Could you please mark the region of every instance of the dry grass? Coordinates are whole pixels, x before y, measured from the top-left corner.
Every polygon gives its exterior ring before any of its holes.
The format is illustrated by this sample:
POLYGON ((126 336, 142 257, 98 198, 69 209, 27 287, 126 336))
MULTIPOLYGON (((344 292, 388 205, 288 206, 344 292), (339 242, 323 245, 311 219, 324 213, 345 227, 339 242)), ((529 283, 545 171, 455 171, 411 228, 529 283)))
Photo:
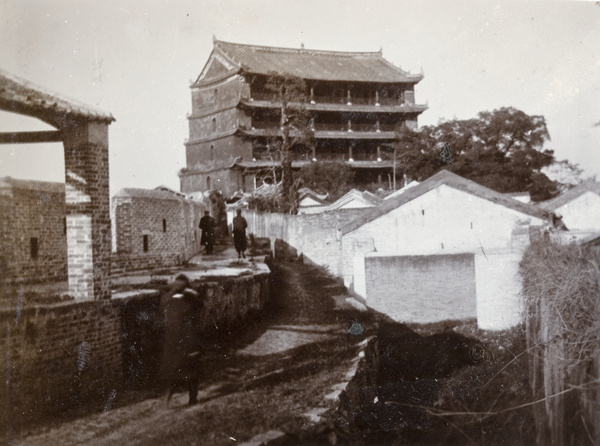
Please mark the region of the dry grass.
POLYGON ((535 324, 544 323, 555 336, 553 339, 539 339, 543 343, 558 341, 563 343, 566 355, 563 359, 562 364, 567 375, 577 368, 586 366, 590 360, 600 355, 600 251, 594 248, 585 248, 575 245, 536 244, 528 250, 521 265, 524 279, 524 293, 527 309, 527 316, 535 324))

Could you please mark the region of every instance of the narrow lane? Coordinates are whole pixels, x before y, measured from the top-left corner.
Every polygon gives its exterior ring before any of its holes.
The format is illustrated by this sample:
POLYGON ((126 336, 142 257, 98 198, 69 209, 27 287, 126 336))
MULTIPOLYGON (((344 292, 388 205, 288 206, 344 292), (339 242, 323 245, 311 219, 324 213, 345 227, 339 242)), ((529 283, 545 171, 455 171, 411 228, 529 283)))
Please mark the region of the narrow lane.
POLYGON ((342 381, 356 350, 356 345, 368 335, 372 324, 369 313, 362 312, 349 302, 343 287, 319 268, 295 263, 285 263, 276 267, 273 280, 274 298, 267 310, 258 317, 248 321, 239 335, 209 352, 204 361, 199 405, 188 407, 186 393, 177 393, 167 408, 162 398, 152 397, 116 408, 43 428, 31 429, 26 435, 9 440, 13 445, 82 444, 104 445, 125 444, 163 445, 174 444, 228 445, 245 441, 257 434, 271 430, 298 431, 308 424, 306 412, 325 405, 325 397, 334 385, 342 381), (358 336, 349 334, 348 329, 353 321, 360 321, 368 330, 358 336))

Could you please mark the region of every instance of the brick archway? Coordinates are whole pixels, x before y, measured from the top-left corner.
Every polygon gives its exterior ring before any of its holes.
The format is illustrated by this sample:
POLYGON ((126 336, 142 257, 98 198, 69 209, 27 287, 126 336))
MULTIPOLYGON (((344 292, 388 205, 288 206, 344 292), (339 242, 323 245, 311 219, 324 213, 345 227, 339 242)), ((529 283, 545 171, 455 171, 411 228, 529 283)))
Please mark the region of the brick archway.
POLYGON ((0 110, 36 118, 54 127, 55 131, 0 133, 0 144, 62 142, 64 147, 65 167, 65 188, 69 293, 78 300, 110 299, 110 272, 111 240, 108 141, 108 127, 115 119, 110 115, 47 91, 24 80, 0 70, 0 110))

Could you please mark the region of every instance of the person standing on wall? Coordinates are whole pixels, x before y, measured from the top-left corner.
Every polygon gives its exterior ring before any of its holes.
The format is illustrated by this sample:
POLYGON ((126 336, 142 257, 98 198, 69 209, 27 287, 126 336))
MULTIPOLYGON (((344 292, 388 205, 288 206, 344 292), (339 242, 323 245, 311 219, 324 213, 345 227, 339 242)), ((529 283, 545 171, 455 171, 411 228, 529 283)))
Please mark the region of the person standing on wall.
POLYGON ((205 254, 210 255, 213 253, 213 249, 215 241, 215 236, 214 232, 215 226, 215 221, 210 215, 209 211, 205 211, 204 216, 200 220, 199 227, 202 232, 201 240, 201 244, 205 246, 205 254))
POLYGON ((159 315, 163 330, 163 339, 159 373, 160 378, 166 382, 167 392, 166 402, 167 406, 174 392, 178 386, 185 387, 189 395, 189 406, 197 403, 198 384, 200 372, 200 340, 199 331, 200 319, 203 303, 196 291, 190 288, 190 281, 186 275, 179 274, 170 288, 161 298, 159 310, 159 315))
POLYGON ((247 240, 246 235, 247 223, 246 219, 242 215, 241 209, 237 209, 237 216, 233 220, 233 232, 234 242, 235 248, 238 254, 238 258, 245 258, 245 251, 247 248, 247 240))

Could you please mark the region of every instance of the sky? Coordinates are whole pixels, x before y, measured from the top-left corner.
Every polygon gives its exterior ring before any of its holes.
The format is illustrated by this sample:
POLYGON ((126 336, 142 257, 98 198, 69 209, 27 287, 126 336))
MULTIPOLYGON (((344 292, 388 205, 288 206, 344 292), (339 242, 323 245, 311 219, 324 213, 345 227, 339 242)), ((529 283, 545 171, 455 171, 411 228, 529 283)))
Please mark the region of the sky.
MULTIPOLYGON (((111 195, 124 187, 152 188, 162 184, 179 190, 178 171, 185 166, 185 141, 188 136, 187 114, 191 113, 191 82, 198 77, 212 50, 213 37, 224 41, 271 46, 344 51, 381 51, 387 60, 409 72, 425 74, 416 87, 416 102, 430 107, 419 117, 419 126, 436 124, 442 119, 471 119, 479 112, 512 106, 528 114, 545 116, 551 138, 546 148, 553 149, 558 159, 567 159, 584 169, 584 178, 600 174, 600 124, 600 82, 600 5, 593 1, 505 0, 359 0, 102 0, 0 0, 0 68, 44 87, 111 113, 117 120, 109 126, 110 175, 111 195)), ((64 182, 64 165, 62 144, 0 145, 0 176, 64 182)), ((52 129, 41 121, 0 111, 0 132, 52 129)))

